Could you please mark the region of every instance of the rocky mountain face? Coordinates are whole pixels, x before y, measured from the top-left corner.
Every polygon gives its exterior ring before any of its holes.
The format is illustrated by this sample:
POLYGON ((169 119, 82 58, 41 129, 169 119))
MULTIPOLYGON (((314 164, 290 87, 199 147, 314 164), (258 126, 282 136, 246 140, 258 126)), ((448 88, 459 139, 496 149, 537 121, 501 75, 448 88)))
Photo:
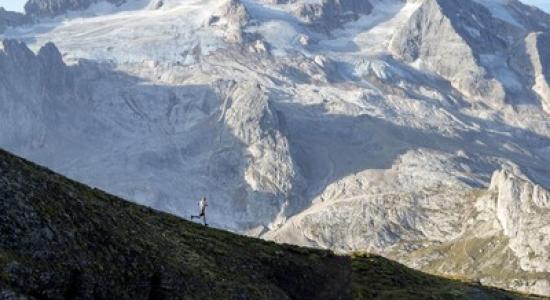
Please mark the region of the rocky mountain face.
MULTIPOLYGON (((391 52, 409 63, 415 62, 447 79, 452 86, 470 98, 480 100, 486 105, 497 107, 503 105, 505 101, 511 101, 525 87, 534 90, 544 108, 548 97, 544 95, 542 84, 537 80, 543 72, 538 70, 544 69, 536 59, 545 56, 531 55, 533 47, 528 45, 541 43, 531 35, 547 29, 550 23, 549 16, 541 15, 537 22, 533 23, 530 15, 520 11, 528 9, 518 1, 513 1, 508 6, 494 7, 499 5, 499 1, 489 1, 488 7, 481 1, 441 1, 423 1, 419 8, 393 38, 390 45, 391 52), (527 54, 530 58, 535 57, 535 61, 521 60, 510 64, 499 62, 499 60, 510 61, 518 58, 518 49, 521 54, 527 54), (533 70, 524 71, 525 66, 532 66, 533 70)), ((544 47, 534 46, 542 51, 544 47)))
POLYGON ((547 249, 549 212, 543 199, 550 187, 550 127, 548 105, 548 57, 549 15, 516 1, 376 0, 368 1, 168 0, 146 2, 133 6, 105 6, 100 14, 70 13, 63 22, 52 20, 25 27, 10 27, 1 35, 0 72, 11 76, 0 76, 0 146, 80 181, 155 208, 183 216, 194 213, 197 199, 205 195, 210 199, 209 216, 211 224, 242 233, 282 241, 348 252, 370 250, 427 271, 469 278, 496 286, 549 295, 547 249), (522 182, 511 186, 524 192, 505 192, 509 181, 522 182), (494 172, 509 179, 491 184, 494 172))
POLYGON ((280 229, 268 236, 276 241, 311 246, 319 246, 345 252, 355 249, 368 249, 375 252, 383 252, 416 268, 435 273, 448 275, 469 274, 484 284, 511 287, 517 290, 545 294, 550 286, 548 252, 550 222, 548 218, 549 211, 548 206, 549 192, 540 186, 533 183, 518 171, 504 170, 494 172, 489 189, 468 191, 460 190, 437 190, 420 193, 361 196, 314 205, 303 213, 291 219, 280 229))
POLYGON ((65 94, 64 90, 74 88, 70 72, 66 67, 58 50, 53 44, 47 44, 36 55, 23 43, 13 40, 4 40, 2 44, 2 52, 0 56, 0 64, 2 71, 15 76, 2 76, 2 94, 5 99, 21 99, 22 102, 2 101, 1 105, 3 113, 13 117, 1 121, 3 128, 12 128, 18 130, 11 132, 7 131, 2 136, 3 141, 12 141, 17 144, 24 141, 39 140, 41 136, 45 136, 46 132, 38 124, 43 123, 53 125, 55 119, 59 112, 55 112, 63 105, 59 100, 65 94), (27 119, 34 115, 35 126, 30 124, 27 119), (41 95, 41 97, 20 97, 25 94, 29 95, 41 95), (22 81, 22 77, 28 79, 22 81))
POLYGON ((429 271, 442 274, 457 268, 466 273, 475 273, 482 283, 494 285, 507 285, 519 290, 538 292, 545 294, 549 287, 548 274, 548 237, 549 221, 540 219, 548 214, 548 191, 532 182, 517 170, 509 169, 495 172, 488 190, 478 194, 468 217, 464 222, 460 236, 456 240, 425 248, 412 253, 410 263, 429 271), (415 262, 415 258, 425 257, 430 255, 432 259, 423 259, 415 262))
POLYGON ((25 15, 20 13, 8 11, 7 12, 4 8, 0 7, 0 32, 2 32, 9 26, 13 27, 14 26, 18 26, 26 24, 30 22, 30 19, 25 15))
POLYGON ((549 263, 550 255, 548 247, 543 246, 549 244, 549 237, 550 221, 539 219, 547 214, 550 207, 550 192, 538 185, 507 171, 501 171, 494 174, 492 180, 490 189, 496 196, 495 210, 497 218, 502 227, 504 235, 510 239, 510 248, 517 253, 522 270, 545 273, 549 272, 549 263))
POLYGON ((531 80, 534 82, 533 89, 541 98, 543 108, 547 111, 550 111, 550 89, 548 85, 549 80, 550 67, 547 58, 550 51, 550 36, 546 33, 542 33, 530 33, 525 39, 525 47, 529 60, 531 63, 533 74, 531 80))
MULTIPOLYGON (((453 1, 434 1, 424 1, 407 22, 392 39, 390 46, 391 51, 405 61, 411 63, 417 61, 421 64, 429 65, 431 70, 449 81, 452 86, 469 97, 482 99, 495 102, 487 104, 499 106, 504 102, 505 93, 503 84, 490 77, 487 71, 479 62, 478 51, 470 46, 480 47, 479 51, 498 51, 505 47, 505 40, 495 34, 495 28, 501 25, 508 27, 514 26, 505 22, 498 22, 491 15, 490 11, 482 5, 472 1, 461 2, 453 1)), ((515 33, 512 27, 507 33, 515 33)), ((510 39, 514 39, 513 35, 510 39)))
POLYGON ((338 256, 331 252, 273 243, 207 228, 143 206, 139 206, 75 182, 0 150, 0 206, 3 212, 0 216, 0 298, 5 299, 76 299, 99 298, 140 299, 236 299, 298 299, 312 297, 326 299, 370 299, 375 296, 407 296, 420 299, 430 296, 443 297, 450 295, 457 299, 476 297, 496 299, 524 299, 520 295, 423 274, 383 258, 365 254, 352 257, 338 256))
POLYGON ((35 17, 54 17, 65 13, 69 11, 78 11, 86 9, 91 5, 100 2, 104 1, 116 5, 120 5, 126 2, 126 0, 28 0, 25 5, 25 11, 27 15, 35 17))
POLYGON ((348 21, 358 19, 361 14, 369 14, 373 8, 372 4, 368 1, 346 0, 329 0, 309 1, 300 0, 296 1, 271 1, 275 4, 290 4, 292 7, 292 13, 299 18, 303 23, 316 27, 319 29, 328 30, 343 24, 348 21))

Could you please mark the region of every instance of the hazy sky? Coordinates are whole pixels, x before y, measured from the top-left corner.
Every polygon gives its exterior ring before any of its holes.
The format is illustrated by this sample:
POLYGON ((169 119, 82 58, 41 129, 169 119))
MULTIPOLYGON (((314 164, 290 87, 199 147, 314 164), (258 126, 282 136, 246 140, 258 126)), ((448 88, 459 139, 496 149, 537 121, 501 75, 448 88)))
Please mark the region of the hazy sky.
MULTIPOLYGON (((548 12, 550 12, 550 0, 521 0, 525 3, 533 5, 538 6, 548 12)), ((1 1, 3 0, 0 0, 1 1)))
MULTIPOLYGON (((0 7, 3 7, 8 10, 23 11, 23 7, 26 0, 0 0, 0 7)), ((521 0, 524 2, 528 4, 539 6, 541 8, 549 12, 550 12, 550 0, 521 0)), ((457 0, 455 1, 459 1, 461 0, 457 0)), ((487 0, 485 1, 489 1, 491 0, 487 0)))
POLYGON ((0 7, 4 7, 6 10, 17 11, 23 11, 23 7, 26 0, 0 0, 0 7))

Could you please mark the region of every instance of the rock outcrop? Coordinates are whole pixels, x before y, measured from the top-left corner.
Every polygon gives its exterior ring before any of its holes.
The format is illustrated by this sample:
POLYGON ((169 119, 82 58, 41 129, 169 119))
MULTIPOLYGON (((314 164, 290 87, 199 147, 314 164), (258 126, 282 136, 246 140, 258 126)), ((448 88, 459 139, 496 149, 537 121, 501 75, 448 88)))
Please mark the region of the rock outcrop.
POLYGON ((207 25, 217 27, 224 31, 224 37, 227 42, 232 43, 240 43, 244 41, 244 34, 243 30, 250 18, 250 17, 246 8, 239 0, 224 0, 217 10, 209 19, 207 25))
POLYGON ((281 225, 289 214, 288 210, 295 210, 299 205, 290 201, 303 190, 303 182, 291 155, 288 141, 284 134, 284 118, 273 108, 269 97, 257 82, 246 82, 235 87, 230 93, 227 99, 227 108, 223 115, 226 123, 238 140, 246 146, 247 155, 246 168, 244 178, 250 190, 248 204, 246 210, 252 212, 261 212, 266 209, 265 202, 280 201, 270 209, 281 210, 269 215, 277 216, 271 226, 281 225))
MULTIPOLYGON (((323 0, 309 1, 300 0, 296 1, 289 1, 287 2, 292 3, 294 14, 300 18, 304 23, 313 26, 317 28, 326 30, 333 29, 348 21, 355 20, 361 15, 369 14, 373 8, 372 4, 366 0, 323 0)), ((278 2, 275 4, 279 4, 282 2, 278 2)))
MULTIPOLYGON (((503 229, 504 235, 510 239, 510 247, 519 259, 521 270, 538 273, 550 273, 550 239, 550 192, 539 185, 535 184, 520 174, 514 174, 513 171, 504 170, 495 172, 491 181, 490 191, 496 193, 496 205, 495 209, 497 218, 503 229)), ((550 289, 550 280, 548 283, 550 289)))

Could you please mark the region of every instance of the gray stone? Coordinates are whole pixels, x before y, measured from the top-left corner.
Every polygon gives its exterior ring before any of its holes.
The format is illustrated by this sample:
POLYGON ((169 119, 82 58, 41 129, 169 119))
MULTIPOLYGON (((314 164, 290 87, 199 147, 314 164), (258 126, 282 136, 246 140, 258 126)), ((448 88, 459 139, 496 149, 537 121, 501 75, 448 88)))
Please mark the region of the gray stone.
POLYGON ((87 8, 91 5, 98 2, 105 1, 116 5, 120 5, 126 2, 126 0, 29 0, 25 5, 26 14, 35 17, 54 17, 65 13, 69 11, 74 11, 83 10, 87 8))

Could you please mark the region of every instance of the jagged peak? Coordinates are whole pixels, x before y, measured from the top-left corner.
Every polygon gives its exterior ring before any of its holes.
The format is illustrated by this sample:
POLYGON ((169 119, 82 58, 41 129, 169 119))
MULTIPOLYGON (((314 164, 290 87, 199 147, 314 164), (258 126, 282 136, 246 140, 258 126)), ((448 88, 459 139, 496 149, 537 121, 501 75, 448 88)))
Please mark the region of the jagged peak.
MULTIPOLYGON (((13 39, 3 39, 0 48, 0 52, 9 57, 15 58, 17 59, 13 61, 16 62, 18 57, 22 59, 31 60, 37 58, 46 61, 50 63, 59 64, 63 64, 62 56, 60 52, 54 43, 50 42, 46 43, 40 48, 36 54, 29 48, 25 42, 19 40, 13 39)), ((23 60, 20 62, 24 62, 23 60)))
POLYGON ((0 51, 5 55, 9 57, 16 57, 31 58, 35 56, 34 54, 28 47, 24 42, 18 40, 12 39, 4 39, 1 44, 0 51))
POLYGON ((108 2, 115 5, 120 5, 126 2, 126 0, 28 0, 24 6, 26 14, 35 17, 54 17, 65 13, 69 11, 75 11, 82 10, 86 9, 95 3, 102 2, 108 2))
POLYGON ((545 101, 549 92, 547 76, 545 76, 543 59, 539 52, 545 52, 545 43, 539 42, 545 38, 537 39, 537 47, 524 47, 519 50, 518 44, 533 33, 539 30, 547 31, 550 26, 548 15, 515 0, 507 1, 489 1, 471 0, 459 1, 437 0, 421 0, 419 7, 411 16, 407 24, 395 33, 388 49, 399 58, 409 63, 420 62, 421 67, 426 68, 449 80, 453 87, 469 98, 499 109, 507 103, 516 103, 513 95, 521 91, 526 82, 521 81, 516 74, 527 75, 521 70, 514 69, 514 64, 501 58, 514 51, 515 57, 523 57, 522 66, 532 64, 535 70, 532 81, 536 81, 533 91, 529 97, 536 98, 535 94, 540 95, 542 105, 547 111, 550 104, 545 101), (533 18, 530 13, 541 15, 541 18, 533 18), (525 53, 518 53, 527 50, 529 58, 525 60, 525 53), (531 19, 538 19, 537 23, 531 19))
POLYGON ((50 42, 49 42, 42 46, 38 52, 37 57, 45 59, 51 62, 63 63, 62 55, 54 43, 50 42))
POLYGON ((57 95, 61 94, 66 90, 65 87, 71 84, 72 79, 69 75, 69 68, 65 65, 61 54, 55 45, 50 42, 41 47, 36 54, 22 41, 8 39, 3 41, 0 53, 0 66, 1 72, 11 74, 6 79, 9 85, 17 85, 22 91, 26 92, 40 90, 42 95, 42 100, 46 98, 46 95, 57 95))
POLYGON ((495 171, 492 176, 489 190, 498 193, 500 199, 504 201, 510 201, 529 202, 541 208, 546 208, 550 209, 550 192, 530 179, 516 166, 503 166, 502 169, 495 171))
POLYGON ((496 191, 507 182, 528 182, 529 180, 523 172, 517 166, 513 165, 504 165, 499 169, 494 171, 492 176, 489 190, 496 191))
MULTIPOLYGON (((497 37, 488 38, 488 43, 493 46, 482 46, 467 36, 476 36, 476 39, 491 35, 488 31, 482 35, 481 31, 461 24, 460 20, 466 7, 469 11, 479 10, 483 11, 483 7, 472 1, 464 1, 424 0, 403 27, 396 31, 389 45, 389 49, 394 55, 408 63, 420 62, 421 66, 436 73, 449 81, 453 87, 468 97, 486 104, 491 107, 501 107, 504 103, 506 95, 503 85, 493 78, 480 62, 480 54, 487 52, 489 49, 503 48, 497 37)), ((483 19, 488 17, 488 11, 485 9, 485 15, 481 14, 478 18, 470 16, 465 18, 473 22, 477 19, 483 19)))

